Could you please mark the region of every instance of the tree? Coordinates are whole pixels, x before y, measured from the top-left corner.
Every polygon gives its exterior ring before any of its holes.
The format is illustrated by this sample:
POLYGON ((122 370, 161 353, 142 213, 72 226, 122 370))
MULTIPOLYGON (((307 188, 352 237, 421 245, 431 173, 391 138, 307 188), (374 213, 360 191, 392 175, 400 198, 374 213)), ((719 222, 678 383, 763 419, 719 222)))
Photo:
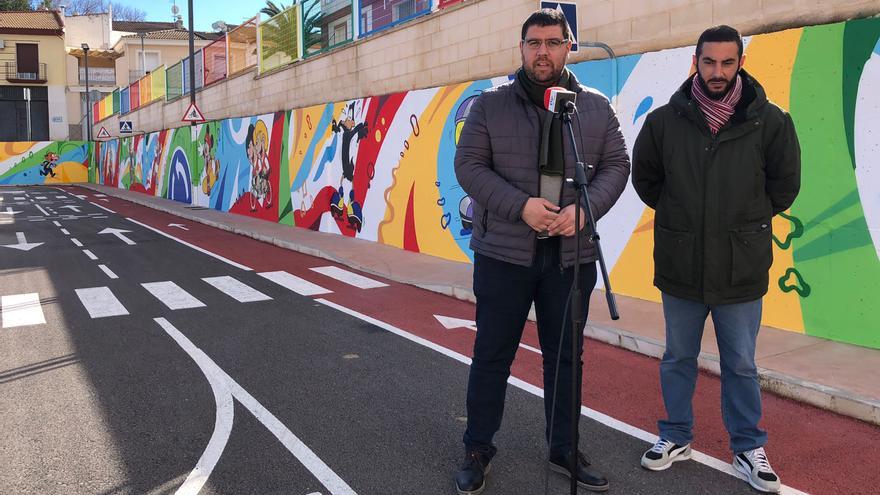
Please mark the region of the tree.
MULTIPOLYGON (((305 49, 321 43, 321 31, 320 24, 324 17, 324 13, 320 11, 320 2, 318 1, 310 1, 303 11, 303 45, 305 49), (319 8, 315 13, 315 7, 319 8)), ((279 31, 294 32, 299 32, 298 26, 295 25, 296 19, 290 11, 278 24, 279 31)), ((276 4, 271 0, 266 0, 266 6, 259 12, 271 17, 276 16, 287 8, 283 3, 276 4)), ((303 2, 299 2, 302 9, 303 7, 303 2)))
POLYGON ((0 0, 0 11, 28 11, 32 10, 29 0, 0 0))
POLYGON ((66 5, 65 13, 68 15, 75 15, 96 14, 108 12, 112 4, 113 20, 118 21, 143 21, 146 17, 146 13, 140 9, 119 3, 106 0, 33 0, 30 2, 34 8, 43 8, 53 10, 59 10, 61 5, 66 5))

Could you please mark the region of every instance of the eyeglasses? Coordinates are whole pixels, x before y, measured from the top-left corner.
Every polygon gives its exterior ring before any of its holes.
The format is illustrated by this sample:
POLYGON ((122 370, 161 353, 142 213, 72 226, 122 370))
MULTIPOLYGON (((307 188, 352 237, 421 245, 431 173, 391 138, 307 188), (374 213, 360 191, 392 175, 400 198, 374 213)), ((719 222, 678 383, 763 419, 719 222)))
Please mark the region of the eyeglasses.
POLYGON ((567 45, 570 41, 556 38, 544 40, 538 39, 524 39, 523 41, 526 47, 532 50, 538 50, 542 45, 542 44, 546 46, 548 50, 553 51, 558 50, 567 45))

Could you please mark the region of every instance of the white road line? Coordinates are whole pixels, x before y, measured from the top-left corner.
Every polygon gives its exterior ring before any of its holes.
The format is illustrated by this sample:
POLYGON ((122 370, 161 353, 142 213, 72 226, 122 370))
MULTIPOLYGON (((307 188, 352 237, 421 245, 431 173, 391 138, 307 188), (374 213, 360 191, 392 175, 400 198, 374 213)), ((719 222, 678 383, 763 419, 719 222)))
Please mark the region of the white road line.
POLYGON ((83 252, 87 256, 92 260, 97 260, 98 258, 97 256, 93 254, 90 250, 86 249, 84 249, 83 252))
POLYGON ((42 212, 44 216, 49 216, 49 213, 45 210, 38 204, 34 204, 35 207, 42 212))
POLYGON ((89 314, 91 318, 99 318, 126 315, 130 314, 108 287, 100 287, 76 289, 75 291, 81 302, 89 314))
POLYGON ((38 293, 27 293, 0 297, 0 319, 2 319, 2 328, 9 328, 28 325, 45 324, 46 322, 42 309, 38 293))
POLYGON ((131 218, 125 218, 133 223, 134 223, 182 244, 203 253, 213 257, 228 264, 246 271, 252 271, 251 268, 228 259, 224 257, 192 244, 150 226, 142 223, 131 218))
POLYGON ((105 265, 103 264, 98 264, 99 267, 109 278, 114 279, 118 279, 119 277, 111 270, 105 265))
POLYGON ((66 229, 63 228, 59 230, 61 231, 61 232, 66 235, 70 235, 69 231, 66 229))
POLYGON ((389 285, 335 266, 325 266, 310 268, 311 270, 361 289, 366 289, 384 287, 389 285))
POLYGON ((115 211, 110 209, 103 206, 90 201, 89 203, 99 208, 111 213, 116 213, 115 211))
POLYGON ((211 285, 236 300, 243 303, 270 300, 273 298, 249 286, 230 276, 213 277, 203 278, 202 280, 211 285))
POLYGON ((170 309, 175 310, 202 307, 206 305, 200 301, 173 282, 169 281, 161 281, 163 282, 143 283, 141 285, 170 309))
POLYGON ((333 293, 331 291, 301 278, 284 271, 276 271, 272 272, 266 272, 257 274, 300 295, 307 296, 333 293))
MULTIPOLYGON (((231 428, 232 413, 221 415, 221 402, 218 398, 223 399, 224 393, 229 393, 247 409, 303 464, 332 495, 356 495, 355 491, 279 420, 234 380, 169 322, 163 317, 154 319, 184 350, 196 363, 210 381, 220 382, 218 386, 225 386, 226 391, 215 389, 215 398, 218 402, 218 411, 216 417, 215 430, 207 449, 197 465, 197 470, 204 465, 212 470, 224 447, 229 434, 224 428, 231 428)), ((197 493, 210 474, 210 470, 194 472, 186 479, 194 478, 193 485, 185 492, 177 491, 188 495, 197 493)))
MULTIPOLYGON (((384 329, 392 333, 470 366, 471 358, 446 348, 429 340, 417 336, 384 322, 324 299, 319 298, 315 301, 384 329)), ((606 426, 652 444, 657 441, 658 436, 589 408, 581 406, 581 414, 606 426)), ((692 449, 692 459, 699 463, 738 478, 742 479, 731 464, 692 449)), ((508 383, 543 399, 544 394, 543 389, 510 375, 508 383)), ((783 485, 781 493, 785 495, 807 495, 805 492, 783 485)))
POLYGON ((71 241, 78 247, 83 247, 83 244, 75 238, 71 238, 71 241))

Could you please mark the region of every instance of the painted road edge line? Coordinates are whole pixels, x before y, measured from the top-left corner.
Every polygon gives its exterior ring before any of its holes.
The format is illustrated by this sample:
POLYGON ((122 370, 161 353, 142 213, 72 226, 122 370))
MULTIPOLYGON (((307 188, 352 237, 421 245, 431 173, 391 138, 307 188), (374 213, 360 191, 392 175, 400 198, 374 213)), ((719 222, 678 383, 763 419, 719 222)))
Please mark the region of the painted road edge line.
POLYGON ((246 271, 252 271, 252 268, 246 266, 233 261, 220 255, 216 254, 198 246, 192 244, 169 234, 160 230, 150 226, 128 217, 126 217, 127 220, 140 226, 155 232, 161 235, 180 243, 193 249, 208 255, 233 266, 246 271))
POLYGON ((90 204, 111 213, 116 213, 115 211, 108 208, 100 205, 96 203, 89 201, 90 204))
POLYGON ((279 420, 227 374, 208 356, 177 329, 165 318, 157 318, 153 320, 167 332, 202 369, 211 368, 211 373, 223 381, 229 393, 234 397, 260 421, 333 495, 356 495, 355 491, 323 462, 314 452, 297 437, 279 420))
MULTIPOLYGON (((470 366, 471 358, 389 324, 373 318, 346 307, 321 298, 316 298, 315 301, 386 330, 394 334, 438 352, 453 359, 470 366)), ((581 414, 606 426, 651 444, 656 442, 658 436, 589 408, 581 405, 581 414)), ((692 450, 692 459, 701 464, 738 478, 742 479, 730 463, 725 462, 696 450, 692 450)), ((543 399, 543 389, 515 377, 511 376, 507 381, 512 385, 543 399)), ((808 495, 805 492, 783 485, 781 494, 788 495, 808 495)))

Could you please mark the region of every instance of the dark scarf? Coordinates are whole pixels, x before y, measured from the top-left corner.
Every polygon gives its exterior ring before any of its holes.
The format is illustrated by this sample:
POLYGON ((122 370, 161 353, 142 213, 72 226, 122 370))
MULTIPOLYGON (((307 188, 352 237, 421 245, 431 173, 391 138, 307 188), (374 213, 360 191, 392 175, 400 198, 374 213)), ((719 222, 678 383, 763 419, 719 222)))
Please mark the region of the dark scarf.
MULTIPOLYGON (((541 131, 541 143, 539 159, 539 167, 542 174, 560 176, 564 174, 562 122, 559 118, 554 118, 554 114, 544 109, 544 94, 548 86, 542 86, 530 80, 521 67, 516 74, 517 79, 523 87, 531 102, 541 108, 543 118, 541 131)), ((570 71, 564 67, 559 80, 555 85, 570 89, 570 71)))
POLYGON ((737 74, 734 84, 723 98, 717 100, 708 95, 708 91, 703 87, 703 83, 698 74, 695 74, 692 84, 692 96, 701 110, 712 133, 716 135, 720 128, 724 126, 735 113, 735 109, 742 96, 743 83, 741 76, 737 74))

